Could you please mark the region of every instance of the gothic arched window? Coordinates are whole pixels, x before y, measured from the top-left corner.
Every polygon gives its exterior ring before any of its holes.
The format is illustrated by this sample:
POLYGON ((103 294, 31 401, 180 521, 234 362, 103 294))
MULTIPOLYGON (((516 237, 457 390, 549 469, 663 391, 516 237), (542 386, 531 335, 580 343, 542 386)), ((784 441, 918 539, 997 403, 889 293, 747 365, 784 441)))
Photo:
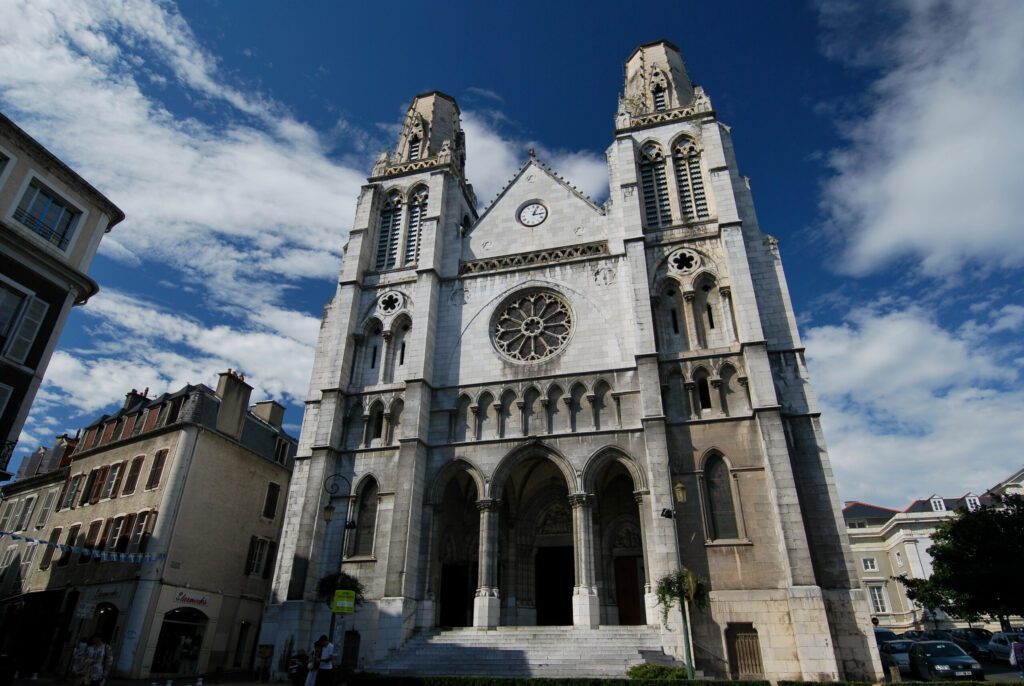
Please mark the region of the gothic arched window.
POLYGON ((736 514, 733 498, 731 476, 728 466, 720 455, 714 455, 707 461, 704 471, 704 482, 707 498, 708 533, 711 539, 734 539, 739 537, 736 514))
POLYGON ((684 139, 675 146, 673 153, 673 161, 681 211, 685 219, 690 221, 708 218, 709 214, 701 170, 700 155, 696 148, 690 140, 684 139))
POLYGON ((374 540, 378 506, 378 498, 379 488, 374 478, 368 478, 361 488, 356 507, 355 520, 356 525, 351 546, 351 556, 369 556, 373 554, 374 540))
POLYGON ((666 99, 665 88, 656 85, 652 92, 653 96, 654 106, 655 111, 664 111, 666 108, 666 99))
POLYGON ((404 264, 414 264, 418 259, 421 241, 423 221, 427 211, 428 201, 428 190, 424 187, 420 187, 412 193, 409 205, 409 224, 406 243, 404 264))
POLYGON ((388 197, 380 213, 380 218, 378 240, 375 268, 379 270, 389 269, 395 266, 397 258, 398 243, 402 213, 402 198, 400 193, 393 191, 388 197))
POLYGON ((657 228, 672 224, 665 168, 665 161, 661 150, 657 145, 649 144, 642 147, 640 166, 645 222, 648 228, 657 228))

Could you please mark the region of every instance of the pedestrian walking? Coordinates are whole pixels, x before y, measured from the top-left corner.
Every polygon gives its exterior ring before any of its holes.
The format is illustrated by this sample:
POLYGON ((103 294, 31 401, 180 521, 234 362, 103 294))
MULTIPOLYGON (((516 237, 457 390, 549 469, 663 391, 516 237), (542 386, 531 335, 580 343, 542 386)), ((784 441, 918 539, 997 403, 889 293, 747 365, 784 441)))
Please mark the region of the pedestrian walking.
POLYGON ((112 658, 110 646, 104 642, 101 635, 97 634, 92 637, 92 641, 86 650, 80 672, 84 682, 88 686, 103 686, 112 665, 112 658))
POLYGON ((1022 643, 1019 636, 1014 635, 1011 640, 1009 655, 1010 664, 1016 666, 1020 677, 1024 680, 1024 643, 1022 643))
POLYGON ((326 635, 321 635, 315 644, 316 650, 315 654, 316 658, 316 671, 315 686, 333 686, 333 664, 335 648, 326 635))

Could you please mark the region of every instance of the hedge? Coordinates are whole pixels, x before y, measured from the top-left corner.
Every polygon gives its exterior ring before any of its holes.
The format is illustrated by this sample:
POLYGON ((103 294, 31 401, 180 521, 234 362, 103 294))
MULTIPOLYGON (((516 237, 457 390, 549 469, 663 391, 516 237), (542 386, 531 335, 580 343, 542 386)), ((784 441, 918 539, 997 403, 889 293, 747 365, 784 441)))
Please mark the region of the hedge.
MULTIPOLYGON (((634 679, 618 678, 612 679, 590 678, 509 678, 482 676, 395 676, 361 673, 352 675, 345 679, 347 686, 378 686, 383 682, 400 686, 665 686, 667 681, 675 681, 680 680, 675 678, 648 678, 634 679)), ((698 680, 693 682, 694 686, 771 686, 769 681, 720 681, 698 680)))

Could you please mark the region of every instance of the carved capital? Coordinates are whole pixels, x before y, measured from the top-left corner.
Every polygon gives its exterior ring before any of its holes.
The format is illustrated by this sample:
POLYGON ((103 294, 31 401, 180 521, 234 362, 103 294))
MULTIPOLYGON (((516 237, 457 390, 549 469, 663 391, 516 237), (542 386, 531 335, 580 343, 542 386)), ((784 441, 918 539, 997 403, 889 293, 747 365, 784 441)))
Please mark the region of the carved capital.
POLYGON ((522 410, 523 410, 526 404, 527 403, 523 400, 518 400, 517 399, 516 404, 517 409, 522 410))
POLYGON ((479 511, 483 512, 485 511, 496 512, 500 504, 500 501, 496 499, 480 499, 476 501, 476 506, 479 511))
POLYGON ((474 404, 469 406, 470 411, 472 412, 474 416, 478 416, 480 409, 479 405, 474 404))
POLYGON ((576 493, 568 495, 568 498, 571 505, 574 509, 589 505, 590 501, 590 495, 585 493, 576 493))
POLYGON ((748 377, 744 376, 739 376, 741 377, 737 377, 737 381, 741 386, 746 387, 748 386, 749 381, 748 377))
POLYGON ((696 387, 696 382, 690 381, 685 381, 683 384, 684 388, 688 391, 693 391, 696 387))
POLYGON ((385 330, 380 334, 385 342, 390 342, 393 337, 393 332, 389 330, 385 330))
POLYGON ((722 384, 722 380, 718 377, 715 377, 708 380, 712 388, 720 388, 722 384))
POLYGON ((720 294, 724 297, 731 297, 731 287, 727 286, 721 286, 719 289, 720 294))
POLYGON ((695 299, 695 292, 691 290, 687 290, 682 293, 684 300, 688 303, 692 303, 695 299))

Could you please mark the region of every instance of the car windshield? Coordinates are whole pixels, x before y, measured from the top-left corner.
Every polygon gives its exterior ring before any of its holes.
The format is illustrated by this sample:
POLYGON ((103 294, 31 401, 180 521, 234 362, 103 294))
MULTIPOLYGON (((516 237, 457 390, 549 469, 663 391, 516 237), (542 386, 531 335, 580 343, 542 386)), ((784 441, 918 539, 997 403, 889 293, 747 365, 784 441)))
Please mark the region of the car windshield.
POLYGON ((897 641, 890 641, 885 643, 884 646, 889 652, 896 653, 906 653, 914 643, 913 641, 905 640, 901 640, 897 641))
POLYGON ((954 644, 950 643, 937 642, 928 644, 922 646, 926 656, 931 657, 946 657, 961 656, 965 654, 964 651, 954 644))

